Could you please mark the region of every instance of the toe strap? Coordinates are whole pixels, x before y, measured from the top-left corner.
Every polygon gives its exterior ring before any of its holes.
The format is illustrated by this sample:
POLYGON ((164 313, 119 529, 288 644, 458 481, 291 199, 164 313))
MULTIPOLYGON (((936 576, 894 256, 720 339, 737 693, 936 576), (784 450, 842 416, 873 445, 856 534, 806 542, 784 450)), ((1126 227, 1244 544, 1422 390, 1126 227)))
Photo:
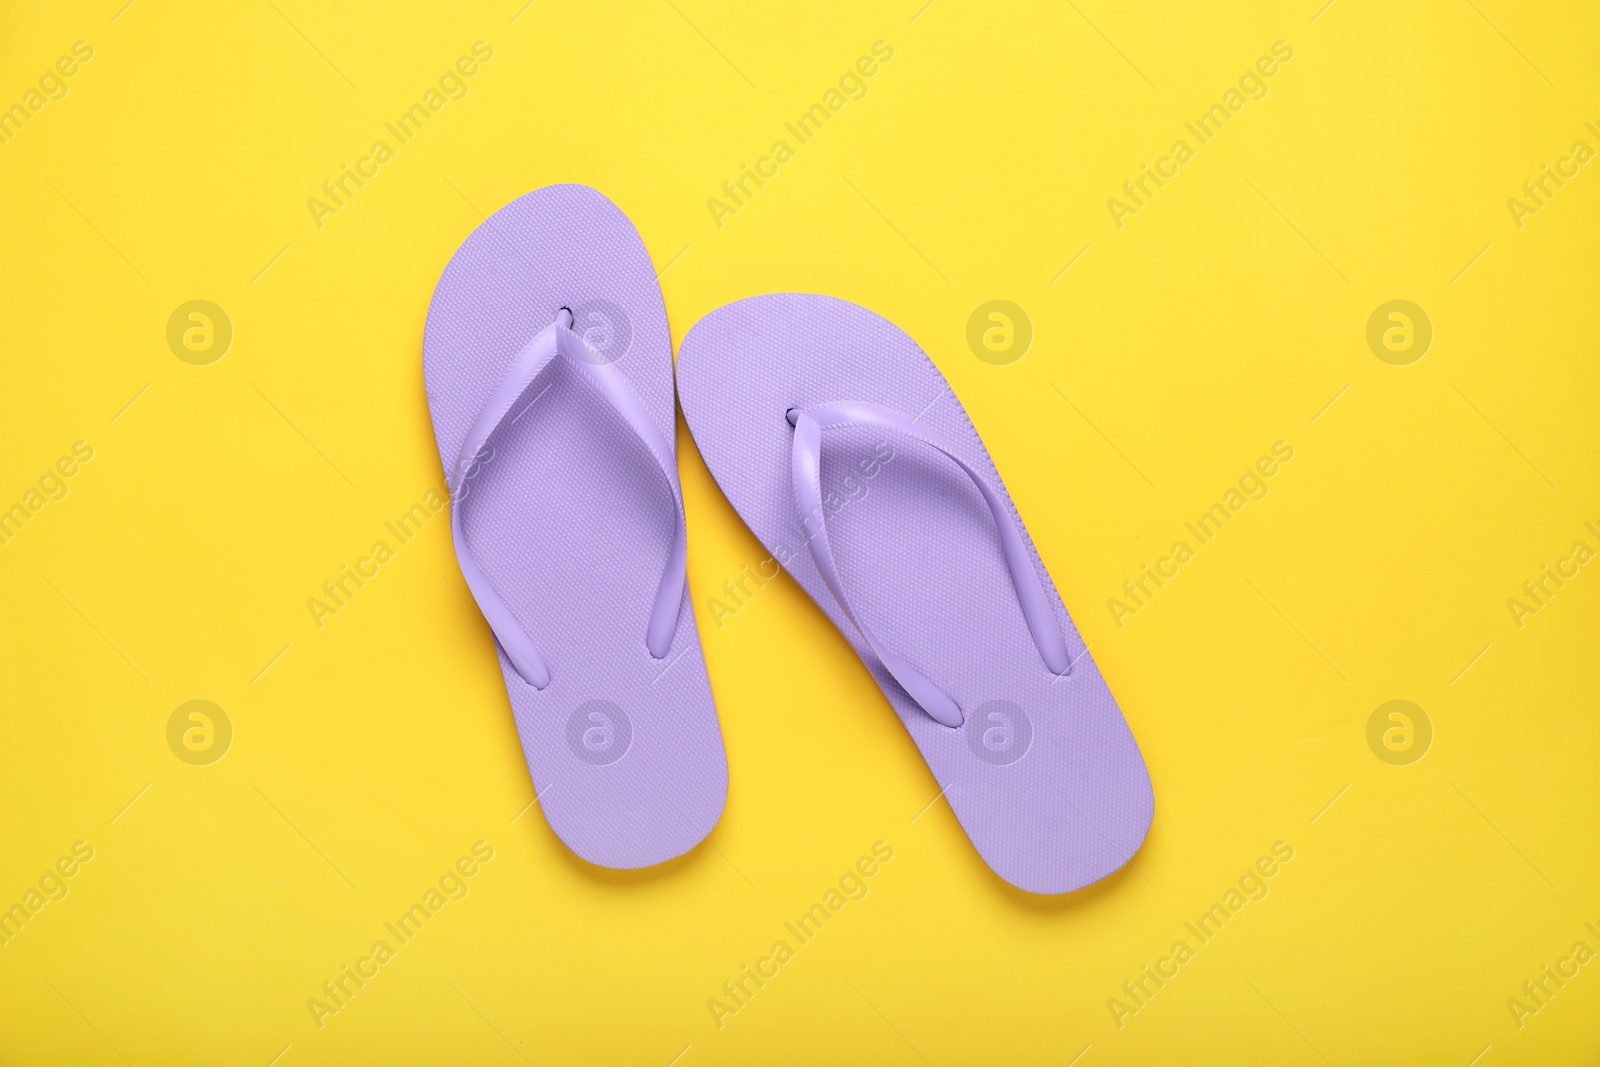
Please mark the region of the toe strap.
POLYGON ((948 727, 960 727, 965 715, 955 700, 922 672, 888 648, 866 626, 850 604, 827 533, 820 475, 823 430, 845 427, 867 427, 890 431, 933 447, 960 468, 980 491, 991 514, 1022 612, 1044 664, 1053 674, 1065 674, 1071 665, 1065 639, 1012 512, 984 475, 945 439, 894 409, 862 401, 839 401, 786 412, 786 417, 794 429, 791 453, 791 473, 795 504, 807 532, 807 545, 823 582, 881 664, 929 716, 948 727))
POLYGON ((539 690, 550 684, 550 669, 533 641, 476 560, 464 533, 464 514, 478 460, 519 399, 559 356, 592 385, 640 440, 667 483, 674 506, 674 532, 672 548, 662 574, 645 633, 645 643, 652 657, 663 659, 672 645, 685 586, 686 562, 686 526, 674 452, 627 378, 608 364, 572 329, 571 311, 562 308, 555 320, 520 350, 471 427, 450 477, 452 534, 462 572, 502 651, 523 681, 539 690))

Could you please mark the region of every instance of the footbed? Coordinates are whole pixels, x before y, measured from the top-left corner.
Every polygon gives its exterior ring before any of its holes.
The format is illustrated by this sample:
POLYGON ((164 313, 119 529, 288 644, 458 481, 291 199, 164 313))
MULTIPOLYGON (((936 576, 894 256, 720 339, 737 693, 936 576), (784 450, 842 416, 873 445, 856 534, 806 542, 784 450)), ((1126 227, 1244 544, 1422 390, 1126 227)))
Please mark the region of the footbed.
POLYGON ((789 294, 743 299, 709 314, 683 339, 678 367, 680 397, 692 435, 717 483, 753 532, 852 643, 918 746, 973 845, 999 876, 1037 894, 1070 892, 1118 870, 1141 846, 1153 818, 1153 792, 1139 748, 1030 540, 1023 537, 1067 641, 1072 668, 1059 677, 1046 668, 1024 619, 988 507, 968 478, 936 449, 890 433, 851 427, 825 433, 821 469, 829 537, 852 604, 870 630, 957 700, 967 717, 963 728, 950 729, 927 716, 874 660, 856 629, 837 606, 810 558, 791 489, 789 408, 849 399, 891 407, 941 435, 984 474, 1022 524, 981 439, 938 369, 909 337, 887 320, 853 304, 825 296, 789 294))
MULTIPOLYGON (((470 550, 550 667, 551 683, 541 691, 524 682, 501 653, 500 661, 527 763, 548 824, 576 854, 600 866, 632 868, 658 863, 687 851, 708 835, 724 809, 727 763, 689 596, 683 598, 671 649, 660 661, 648 654, 643 637, 675 529, 672 497, 649 452, 595 388, 558 356, 502 423, 472 475, 463 526, 470 550)), ((474 419, 520 349, 566 307, 574 311, 574 327, 635 388, 675 456, 675 412, 671 342, 652 260, 628 218, 603 195, 587 187, 563 184, 529 193, 496 212, 467 239, 445 268, 429 309, 424 342, 425 382, 443 468, 450 473, 474 419)))

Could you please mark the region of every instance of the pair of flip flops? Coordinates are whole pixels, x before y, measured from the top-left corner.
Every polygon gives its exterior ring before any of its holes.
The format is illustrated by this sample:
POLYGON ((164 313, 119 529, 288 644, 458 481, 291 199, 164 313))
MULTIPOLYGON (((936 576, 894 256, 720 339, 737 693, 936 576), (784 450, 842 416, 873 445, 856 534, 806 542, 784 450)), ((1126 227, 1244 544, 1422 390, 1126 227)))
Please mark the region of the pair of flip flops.
POLYGON ((552 829, 579 857, 605 868, 656 865, 690 850, 712 831, 725 805, 729 772, 686 579, 686 524, 676 465, 675 396, 711 474, 750 529, 850 641, 913 739, 975 848, 999 877, 1031 893, 1068 893, 1119 870, 1142 844, 1153 817, 1153 792, 1138 745, 1070 618, 979 435, 938 369, 905 333, 872 312, 833 297, 787 294, 744 299, 709 314, 682 341, 675 391, 671 340, 658 278, 638 232, 616 205, 590 187, 559 184, 523 196, 483 222, 443 272, 428 313, 423 357, 430 410, 450 491, 452 532, 463 575, 492 630, 536 795, 552 829))

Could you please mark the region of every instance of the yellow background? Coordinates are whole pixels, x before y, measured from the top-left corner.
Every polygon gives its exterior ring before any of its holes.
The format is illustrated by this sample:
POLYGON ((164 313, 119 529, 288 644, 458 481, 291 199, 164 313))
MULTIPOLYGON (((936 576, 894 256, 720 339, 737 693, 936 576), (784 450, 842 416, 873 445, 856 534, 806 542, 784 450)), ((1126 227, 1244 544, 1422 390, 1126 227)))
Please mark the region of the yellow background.
POLYGON ((1600 124, 1600 17, 1585 3, 1114 4, 720 4, 706 0, 431 4, 111 1, 7 7, 0 17, 0 104, 18 100, 79 39, 95 55, 1 152, 0 507, 15 503, 79 439, 96 454, 0 553, 5 694, 0 905, 9 906, 80 839, 96 854, 0 954, 0 1062, 20 1064, 607 1063, 929 1063, 1579 1064, 1600 1056, 1600 963, 1590 963, 1519 1029, 1505 1003, 1600 924, 1596 701, 1600 566, 1592 562, 1519 630, 1505 602, 1600 523, 1595 345, 1600 163, 1590 163, 1519 230, 1505 202, 1600 124), (540 819, 484 623, 464 598, 444 519, 436 519, 319 631, 304 602, 442 479, 421 389, 421 329, 434 282, 482 214, 555 181, 593 184, 630 213, 657 263, 675 338, 723 302, 770 291, 828 292, 882 312, 926 346, 976 421, 1150 763, 1158 816, 1134 867, 1060 900, 1014 892, 980 863, 864 669, 792 582, 775 583, 717 628, 705 600, 764 553, 716 490, 680 425, 691 574, 732 773, 727 813, 705 846, 640 874, 598 871, 571 857, 540 819), (478 840, 496 853, 454 902, 320 1030, 305 1004, 478 840), (1279 439, 1296 457, 1156 598, 1119 628, 1105 604, 1279 439), (1280 839, 1296 854, 1254 902, 1120 1030, 1106 1004, 1280 839), (705 1005, 878 840, 896 858, 721 1030, 705 1005), (344 209, 317 228, 305 204, 480 39, 495 57, 344 209), (747 206, 717 228, 705 203, 881 39, 895 57, 747 206), (1281 39, 1295 58, 1120 230, 1105 203, 1281 39), (1436 329, 1431 351, 1408 367, 1381 363, 1364 340, 1368 315, 1391 298, 1417 302, 1436 329), (991 298, 1023 306, 1037 335, 1023 360, 992 367, 966 347, 967 316, 991 298), (167 317, 192 298, 224 307, 236 336, 219 363, 191 367, 166 346, 167 317), (167 718, 191 698, 222 706, 236 734, 220 762, 191 767, 167 748, 167 718), (1387 766, 1366 745, 1368 715, 1391 698, 1423 707, 1435 736, 1421 762, 1387 766))

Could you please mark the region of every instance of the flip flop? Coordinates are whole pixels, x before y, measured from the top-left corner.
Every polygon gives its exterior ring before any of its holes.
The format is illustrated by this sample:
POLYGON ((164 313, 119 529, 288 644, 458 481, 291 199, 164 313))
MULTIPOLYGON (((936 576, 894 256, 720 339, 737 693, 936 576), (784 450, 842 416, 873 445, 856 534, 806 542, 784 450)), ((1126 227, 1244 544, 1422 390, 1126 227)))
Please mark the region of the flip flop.
POLYGON ((492 630, 520 738, 539 802, 552 829, 578 857, 607 868, 636 868, 671 860, 702 841, 721 817, 727 790, 727 762, 685 578, 686 530, 676 465, 672 343, 652 260, 630 220, 602 194, 585 186, 558 184, 526 195, 499 210, 470 235, 445 268, 430 304, 424 338, 424 374, 432 420, 451 495, 452 536, 463 576, 492 630))
POLYGON ((750 529, 850 641, 914 740, 975 849, 1000 877, 1025 891, 1053 894, 1079 889, 1120 869, 1141 846, 1153 818, 1154 799, 1143 757, 1116 703, 1064 607, 980 438, 943 376, 911 338, 887 320, 854 304, 825 296, 788 294, 749 298, 719 309, 695 325, 680 345, 679 394, 692 436, 716 481, 750 529))

